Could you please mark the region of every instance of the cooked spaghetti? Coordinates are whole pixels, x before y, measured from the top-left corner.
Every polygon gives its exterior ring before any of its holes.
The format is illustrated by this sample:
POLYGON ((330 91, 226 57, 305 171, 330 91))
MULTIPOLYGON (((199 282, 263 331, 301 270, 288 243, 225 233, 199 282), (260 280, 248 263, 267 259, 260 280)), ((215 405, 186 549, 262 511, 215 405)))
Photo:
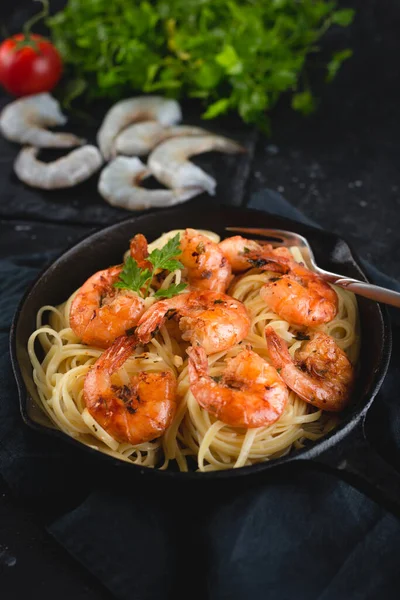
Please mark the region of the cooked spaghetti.
MULTIPOLYGON (((131 374, 142 371, 172 371, 177 378, 178 407, 172 423, 160 438, 135 446, 117 441, 94 419, 86 408, 83 390, 85 378, 91 367, 105 350, 98 347, 83 344, 70 327, 69 314, 75 293, 61 306, 43 306, 38 313, 36 328, 28 341, 28 349, 33 368, 33 376, 43 408, 54 425, 70 436, 91 447, 120 459, 144 466, 163 469, 177 467, 182 471, 194 469, 205 471, 242 467, 288 454, 292 449, 302 447, 306 440, 316 441, 339 423, 337 415, 319 410, 303 400, 291 390, 283 413, 277 421, 268 426, 246 429, 232 427, 218 420, 199 405, 190 390, 187 354, 188 343, 183 341, 174 322, 168 322, 148 344, 135 349, 117 375, 121 383, 128 381, 131 374)), ((292 357, 302 343, 295 328, 272 311, 260 297, 259 290, 271 277, 271 273, 254 268, 234 278, 227 293, 242 302, 250 315, 251 325, 248 335, 242 342, 222 352, 208 356, 210 375, 215 379, 223 373, 226 359, 236 356, 246 345, 270 363, 264 331, 268 323, 286 341, 292 357)), ((338 297, 338 310, 334 319, 316 328, 334 337, 338 346, 344 350, 353 365, 357 362, 360 342, 357 303, 353 294, 340 288, 334 287, 338 297)), ((161 286, 166 288, 173 283, 180 284, 182 272, 178 270, 167 275, 161 286)), ((174 232, 170 232, 149 245, 149 250, 163 245, 174 232)), ((144 301, 147 309, 155 302, 154 290, 150 289, 150 294, 144 301)), ((302 258, 299 250, 294 247, 291 251, 296 262, 301 262, 302 258)), ((216 234, 207 231, 208 236, 215 241, 220 240, 216 234)))

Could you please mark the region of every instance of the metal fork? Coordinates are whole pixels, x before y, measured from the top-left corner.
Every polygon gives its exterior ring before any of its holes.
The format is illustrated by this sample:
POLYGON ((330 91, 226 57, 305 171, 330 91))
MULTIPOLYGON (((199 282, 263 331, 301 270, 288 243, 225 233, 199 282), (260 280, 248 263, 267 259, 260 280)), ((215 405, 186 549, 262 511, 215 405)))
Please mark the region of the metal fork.
POLYGON ((317 265, 315 259, 312 249, 306 238, 293 232, 276 229, 233 227, 225 227, 227 231, 258 235, 266 237, 274 246, 285 247, 290 247, 295 246, 300 249, 305 263, 307 267, 315 272, 323 279, 328 282, 341 287, 361 296, 400 308, 400 293, 394 291, 389 289, 373 285, 356 279, 350 278, 324 270, 317 265))

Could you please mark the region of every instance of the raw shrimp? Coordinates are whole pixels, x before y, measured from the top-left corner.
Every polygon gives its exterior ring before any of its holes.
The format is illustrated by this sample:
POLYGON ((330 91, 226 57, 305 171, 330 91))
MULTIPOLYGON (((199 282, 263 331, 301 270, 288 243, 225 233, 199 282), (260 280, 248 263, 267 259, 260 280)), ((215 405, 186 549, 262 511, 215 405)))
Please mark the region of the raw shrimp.
POLYGON ((71 305, 70 314, 70 326, 83 343, 97 347, 106 348, 112 344, 116 338, 124 334, 136 325, 144 310, 144 300, 136 293, 130 290, 114 288, 114 284, 118 280, 123 266, 114 266, 107 269, 99 271, 90 277, 82 286, 77 293, 71 305))
POLYGON ((138 324, 137 333, 138 338, 144 343, 148 343, 167 319, 178 318, 183 340, 188 341, 193 345, 197 344, 202 346, 207 354, 223 351, 240 342, 246 337, 250 327, 250 318, 244 305, 226 294, 209 291, 192 291, 194 292, 180 294, 170 299, 162 300, 152 305, 141 318, 138 324))
POLYGON ((32 187, 50 190, 55 189, 72 187, 86 180, 90 177, 101 167, 102 161, 102 157, 97 147, 90 145, 86 145, 72 151, 58 160, 47 163, 40 161, 36 157, 40 149, 32 147, 26 147, 21 150, 16 159, 14 165, 14 170, 19 179, 32 187))
POLYGON ((179 122, 182 118, 180 106, 176 101, 156 96, 139 96, 141 97, 131 98, 117 102, 107 113, 100 128, 97 138, 98 144, 105 159, 108 160, 113 156, 115 139, 121 131, 129 125, 134 122, 149 120, 154 120, 166 126, 173 125, 179 122))
POLYGON ((192 288, 206 290, 212 290, 218 292, 225 292, 232 278, 230 265, 227 259, 221 251, 218 245, 207 237, 192 229, 186 229, 180 240, 180 244, 182 252, 179 258, 186 270, 186 276, 189 283, 192 288))
POLYGON ((175 137, 198 135, 209 135, 209 132, 198 127, 188 126, 181 126, 167 127, 156 121, 144 121, 132 125, 123 130, 118 136, 115 141, 114 150, 114 154, 121 154, 131 156, 143 156, 148 154, 160 143, 170 138, 175 137))
POLYGON ((231 140, 223 137, 212 135, 197 136, 174 138, 161 143, 149 156, 148 165, 154 176, 168 188, 183 188, 200 187, 211 195, 215 194, 216 180, 188 160, 188 157, 213 150, 232 154, 245 151, 243 147, 231 140))
POLYGON ((142 210, 157 207, 170 206, 181 203, 193 197, 202 192, 201 188, 191 187, 193 188, 166 190, 167 189, 150 190, 140 187, 140 182, 151 175, 150 171, 146 167, 139 158, 133 157, 132 158, 119 156, 109 163, 101 172, 98 185, 98 190, 100 194, 109 204, 130 210, 142 210))
POLYGON ((354 380, 354 369, 346 355, 331 336, 321 332, 312 333, 309 339, 295 353, 294 360, 290 355, 285 343, 276 333, 272 327, 268 326, 265 331, 268 350, 272 363, 279 372, 286 385, 307 402, 323 410, 335 412, 343 410, 348 403, 354 380))
POLYGON ((129 384, 124 385, 113 382, 113 377, 130 356, 137 342, 134 336, 123 336, 115 341, 113 345, 103 353, 90 370, 85 379, 84 386, 84 399, 87 409, 93 418, 115 439, 121 443, 125 442, 136 445, 155 439, 161 436, 170 424, 176 411, 176 379, 172 372, 168 371, 151 372, 142 371, 129 376, 129 384))
MULTIPOLYGON (((269 307, 283 319, 296 326, 314 327, 332 320, 336 316, 338 305, 337 293, 324 281, 317 275, 294 260, 288 259, 283 256, 280 260, 282 267, 287 270, 287 274, 272 278, 260 289, 260 295, 269 307)), ((263 268, 273 270, 267 263, 263 268)))
POLYGON ((6 139, 23 144, 27 144, 43 148, 52 147, 56 148, 71 147, 83 144, 85 141, 72 134, 59 132, 55 133, 47 130, 44 127, 64 125, 68 119, 62 114, 59 104, 53 97, 46 93, 41 93, 16 100, 5 106, 0 115, 0 130, 6 139))
POLYGON ((275 369, 257 354, 247 348, 243 350, 235 357, 229 360, 221 378, 216 381, 208 375, 208 363, 206 354, 203 348, 199 347, 188 348, 190 389, 200 406, 226 424, 234 427, 251 428, 266 426, 272 424, 282 415, 288 399, 288 389, 275 369))

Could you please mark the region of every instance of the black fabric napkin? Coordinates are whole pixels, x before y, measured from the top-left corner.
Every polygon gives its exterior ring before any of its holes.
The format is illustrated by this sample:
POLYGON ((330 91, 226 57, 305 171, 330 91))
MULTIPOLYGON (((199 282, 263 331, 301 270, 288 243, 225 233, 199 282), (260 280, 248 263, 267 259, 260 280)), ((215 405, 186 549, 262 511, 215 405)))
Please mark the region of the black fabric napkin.
MULTIPOLYGON (((262 480, 249 483, 246 479, 237 483, 178 485, 171 481, 157 482, 148 477, 131 477, 129 471, 110 470, 102 463, 91 463, 84 454, 64 443, 34 432, 23 425, 18 408, 17 395, 8 353, 8 327, 17 302, 27 284, 51 256, 38 255, 0 261, 0 473, 17 496, 36 505, 46 520, 50 534, 102 582, 117 599, 134 600, 181 598, 223 600, 265 599, 274 600, 335 600, 397 599, 400 580, 397 557, 400 540, 400 522, 396 517, 332 473, 324 471, 311 464, 298 464, 274 471, 262 480)), ((377 402, 391 423, 383 436, 390 441, 387 451, 397 451, 400 430, 396 404, 400 375, 393 366, 377 402)), ((303 218, 277 194, 267 190, 252 199, 249 205, 299 219, 303 218)), ((376 282, 393 287, 395 283, 369 271, 376 282)))

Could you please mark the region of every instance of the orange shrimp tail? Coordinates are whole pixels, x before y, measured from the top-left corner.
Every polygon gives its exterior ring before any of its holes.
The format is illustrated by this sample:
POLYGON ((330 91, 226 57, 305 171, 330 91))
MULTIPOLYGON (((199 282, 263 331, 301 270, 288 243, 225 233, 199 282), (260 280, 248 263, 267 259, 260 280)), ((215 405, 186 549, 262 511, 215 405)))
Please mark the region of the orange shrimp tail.
POLYGON ((129 336, 123 335, 116 339, 112 345, 101 355, 96 364, 101 366, 101 368, 105 368, 110 374, 116 371, 124 364, 131 354, 133 349, 139 344, 137 337, 134 335, 129 336))
POLYGON ((143 269, 147 268, 152 270, 152 266, 150 262, 146 260, 149 254, 148 251, 148 245, 147 240, 144 235, 140 234, 136 234, 130 241, 130 254, 133 259, 135 259, 139 267, 143 269))
POLYGON ((275 331, 270 325, 265 328, 265 335, 266 339, 267 347, 273 366, 277 369, 282 369, 286 363, 291 362, 291 358, 287 347, 284 341, 275 331))
POLYGON ((189 362, 188 366, 189 372, 189 378, 191 381, 207 372, 208 368, 208 364, 207 355, 203 347, 199 346, 192 346, 187 349, 187 353, 189 357, 189 362))
POLYGON ((140 342, 147 344, 158 331, 165 321, 166 320, 165 313, 163 315, 161 308, 161 302, 156 303, 151 307, 144 313, 139 321, 136 333, 140 342))

